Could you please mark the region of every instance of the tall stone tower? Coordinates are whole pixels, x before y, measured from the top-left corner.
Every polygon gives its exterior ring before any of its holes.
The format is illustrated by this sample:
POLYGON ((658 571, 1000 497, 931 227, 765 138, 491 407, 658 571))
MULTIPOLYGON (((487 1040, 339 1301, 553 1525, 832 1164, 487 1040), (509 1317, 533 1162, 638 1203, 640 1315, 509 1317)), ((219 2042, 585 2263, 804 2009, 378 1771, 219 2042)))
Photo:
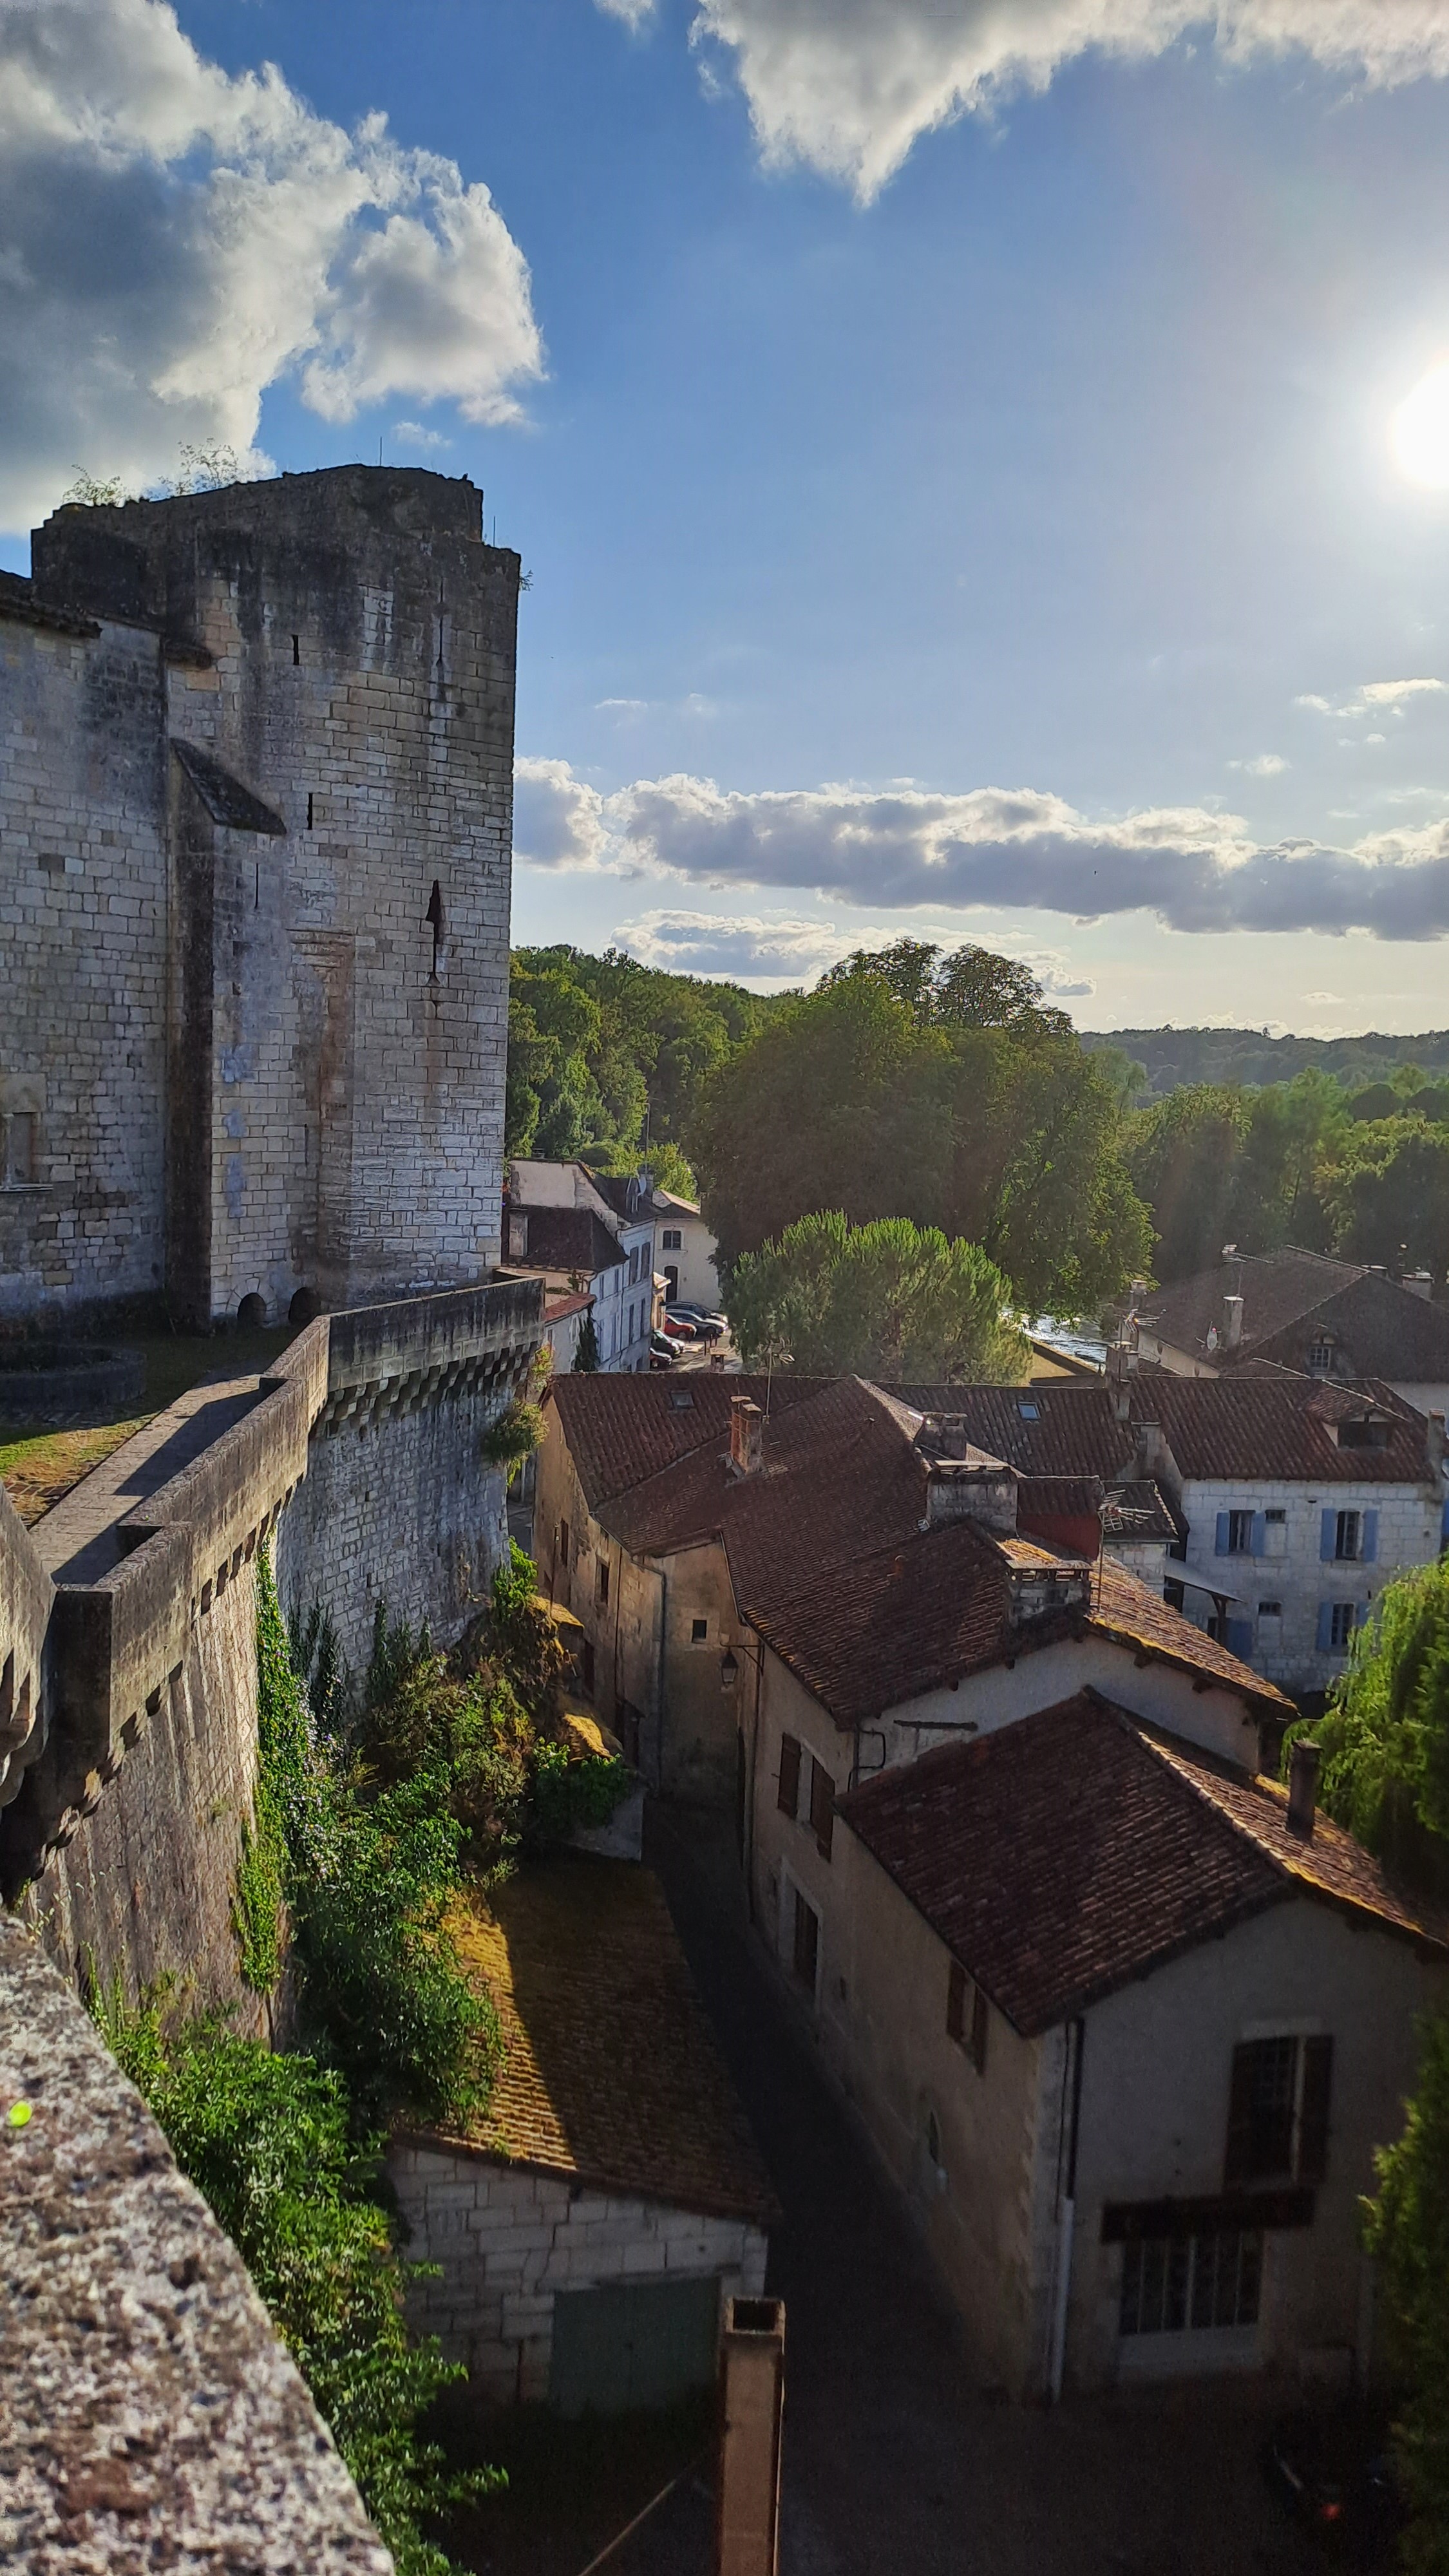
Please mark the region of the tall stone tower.
POLYGON ((10 643, 35 647, 3 666, 27 734, 61 747, 89 838, 69 849, 67 812, 23 771, 11 851, 21 878, 18 1008, 0 1078, 37 1105, 21 1135, 35 1193, 88 1189, 96 1219, 31 1249, 31 1271, 60 1306, 152 1285, 159 1270, 178 1322, 283 1316, 478 1282, 498 1258, 507 1012, 517 555, 482 543, 480 492, 432 473, 356 466, 114 508, 62 508, 34 535, 32 580, 0 597, 10 643), (107 1038, 89 1025, 98 982, 107 1038), (62 956, 71 962, 63 1009, 55 980, 62 956))

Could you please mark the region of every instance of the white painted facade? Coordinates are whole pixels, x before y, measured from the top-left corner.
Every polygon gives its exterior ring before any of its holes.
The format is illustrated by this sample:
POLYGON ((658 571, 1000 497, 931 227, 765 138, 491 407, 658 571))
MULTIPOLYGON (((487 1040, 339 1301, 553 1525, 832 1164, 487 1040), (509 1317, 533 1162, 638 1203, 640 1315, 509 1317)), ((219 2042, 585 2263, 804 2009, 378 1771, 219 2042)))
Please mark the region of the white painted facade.
POLYGON ((669 1280, 668 1301, 697 1304, 710 1313, 719 1309, 720 1289, 716 1260, 718 1242, 704 1221, 697 1205, 657 1187, 653 1195, 656 1231, 655 1252, 657 1270, 669 1280))
POLYGON ((1420 1485, 1257 1480, 1184 1480, 1180 1505, 1190 1527, 1185 1563, 1166 1562, 1163 1580, 1184 1582, 1183 1613, 1203 1627, 1217 1616, 1213 1593, 1229 1595, 1221 1641, 1284 1690, 1325 1689, 1345 1668, 1352 1628, 1363 1623, 1384 1586, 1406 1571, 1435 1562, 1440 1552, 1443 1501, 1428 1474, 1420 1485))

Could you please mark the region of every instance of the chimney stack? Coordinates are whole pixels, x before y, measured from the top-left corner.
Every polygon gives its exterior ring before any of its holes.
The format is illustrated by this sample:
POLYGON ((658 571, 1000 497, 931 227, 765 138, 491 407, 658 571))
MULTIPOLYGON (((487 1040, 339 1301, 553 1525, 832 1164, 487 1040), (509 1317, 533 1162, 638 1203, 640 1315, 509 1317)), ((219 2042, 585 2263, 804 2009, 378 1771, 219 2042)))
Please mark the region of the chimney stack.
POLYGON ((715 2544, 715 2576, 777 2576, 785 2311, 776 2299, 735 2297, 726 2300, 720 2354, 720 2425, 715 2544))
POLYGON ((730 1458, 735 1471, 742 1476, 758 1473, 763 1467, 763 1416, 760 1408, 749 1398, 735 1396, 731 1401, 730 1440, 730 1458))
POLYGON ((1241 1345, 1243 1322, 1244 1300, 1241 1294, 1228 1294, 1223 1297, 1223 1346, 1228 1349, 1236 1349, 1241 1345))
POLYGON ((1290 1830, 1305 1840, 1312 1840, 1316 1812, 1321 1749, 1317 1743, 1301 1738, 1291 1747, 1289 1792, 1287 1823, 1290 1830))

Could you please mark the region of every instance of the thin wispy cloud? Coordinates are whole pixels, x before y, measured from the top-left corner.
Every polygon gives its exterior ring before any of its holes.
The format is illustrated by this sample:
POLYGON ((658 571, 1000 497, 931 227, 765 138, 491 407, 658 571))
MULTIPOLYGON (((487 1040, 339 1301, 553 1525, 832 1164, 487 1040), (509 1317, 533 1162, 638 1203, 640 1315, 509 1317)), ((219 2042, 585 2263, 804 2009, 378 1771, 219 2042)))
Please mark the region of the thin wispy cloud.
MULTIPOLYGON (((646 964, 691 973, 808 982, 856 950, 882 948, 900 935, 900 924, 838 923, 770 913, 732 915, 659 908, 618 924, 613 941, 646 964)), ((1059 950, 1015 950, 1048 994, 1060 999, 1089 997, 1095 990, 1094 980, 1073 973, 1059 950)), ((960 925, 913 921, 911 935, 949 947, 960 942, 960 925)))
MULTIPOLYGON (((1061 67, 1091 51, 1127 59, 1147 59, 1189 35, 1212 45, 1228 63, 1299 56, 1358 84, 1385 86, 1449 73, 1449 6, 1442 0, 982 0, 708 0, 697 0, 690 34, 730 64, 749 104, 756 139, 766 162, 802 161, 868 202, 898 170, 921 135, 969 113, 989 114, 1015 93, 1044 90, 1061 67)), ((654 13, 648 0, 597 0, 602 10, 636 28, 654 13)))
POLYGON ((832 900, 892 910, 1014 908, 1067 914, 1080 923, 1139 912, 1181 932, 1367 931, 1382 939, 1421 939, 1449 932, 1449 820, 1373 834, 1344 849, 1312 842, 1256 843, 1240 817, 1195 807, 1149 809, 1095 821, 1048 792, 990 787, 949 795, 837 785, 797 791, 730 792, 708 779, 685 775, 638 781, 606 796, 558 760, 522 759, 518 764, 515 846, 520 860, 539 866, 629 876, 652 875, 719 889, 812 890, 832 900))
POLYGON ((228 445, 253 464, 262 392, 287 374, 310 410, 333 423, 382 400, 451 401, 473 422, 509 420, 543 363, 526 262, 484 185, 466 180, 453 160, 397 143, 380 114, 349 131, 315 114, 273 65, 231 75, 201 55, 160 0, 0 0, 0 526, 22 530, 54 503, 78 466, 141 487, 174 469, 180 445, 228 445))
POLYGON ((1357 719, 1371 716, 1382 717, 1386 710, 1401 718, 1415 701, 1445 693, 1449 684, 1436 677, 1414 678, 1366 683, 1339 705, 1320 694, 1298 695, 1292 703, 1300 709, 1344 719, 1357 719))

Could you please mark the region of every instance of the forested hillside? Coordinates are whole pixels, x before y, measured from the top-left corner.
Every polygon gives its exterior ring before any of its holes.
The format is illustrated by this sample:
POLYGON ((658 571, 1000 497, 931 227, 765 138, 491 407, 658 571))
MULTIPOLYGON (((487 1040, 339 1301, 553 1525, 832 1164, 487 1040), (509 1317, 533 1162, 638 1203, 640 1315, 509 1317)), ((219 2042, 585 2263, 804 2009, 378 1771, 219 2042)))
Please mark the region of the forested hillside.
POLYGON ((761 997, 739 986, 649 969, 615 950, 598 957, 566 945, 514 952, 508 1077, 508 1151, 630 1170, 647 1154, 658 1180, 701 1199, 727 1267, 810 1214, 838 1210, 854 1228, 897 1217, 976 1245, 1004 1272, 1023 1308, 1094 1312, 1137 1273, 1167 1282, 1215 1262, 1226 1240, 1257 1253, 1291 1242, 1392 1269, 1429 1267, 1439 1287, 1449 1269, 1449 1032, 1417 1039, 1269 1040, 1243 1030, 1077 1033, 1020 965, 973 946, 953 952, 907 938, 834 967, 813 992, 761 997))
POLYGON ((1406 1038, 1370 1033, 1324 1040, 1290 1035, 1274 1038, 1254 1028, 1164 1028, 1081 1033, 1081 1042, 1089 1051, 1120 1050, 1147 1074, 1143 1098, 1161 1098, 1180 1086, 1215 1083, 1256 1086, 1284 1082, 1311 1068, 1357 1088, 1392 1077, 1401 1065, 1412 1063, 1435 1075, 1449 1075, 1449 1029, 1406 1038))

